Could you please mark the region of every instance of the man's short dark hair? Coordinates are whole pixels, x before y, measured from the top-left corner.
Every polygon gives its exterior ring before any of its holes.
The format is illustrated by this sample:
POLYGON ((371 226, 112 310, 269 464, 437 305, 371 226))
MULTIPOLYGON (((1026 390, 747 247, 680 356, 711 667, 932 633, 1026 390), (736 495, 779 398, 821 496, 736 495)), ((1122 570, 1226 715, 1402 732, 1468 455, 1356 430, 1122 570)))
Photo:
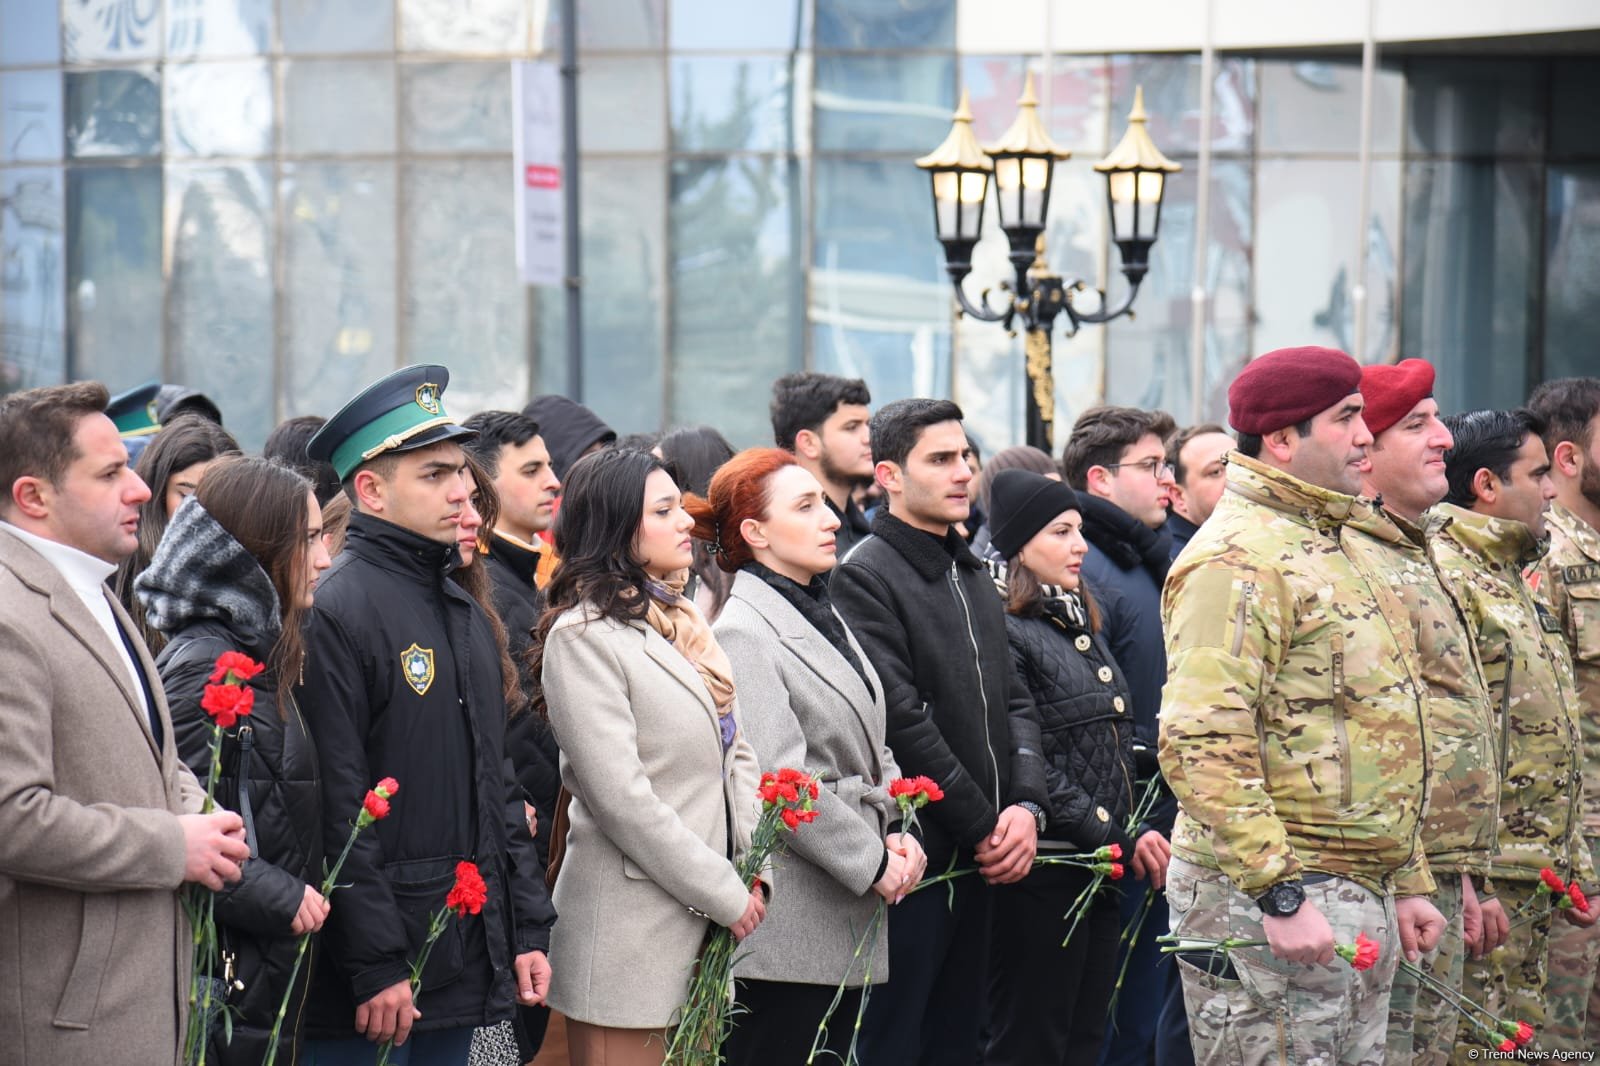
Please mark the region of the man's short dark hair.
MULTIPOLYGON (((1236 452, 1251 459, 1260 459, 1263 447, 1263 436, 1259 434, 1236 433, 1236 452)), ((1314 419, 1308 419, 1290 427, 1301 437, 1308 437, 1311 433, 1314 419)))
POLYGON ((1182 464, 1181 454, 1184 447, 1191 441, 1200 436, 1211 434, 1220 434, 1227 435, 1227 431, 1220 425, 1213 423, 1204 423, 1186 427, 1171 437, 1167 445, 1166 463, 1173 468, 1175 481, 1182 487, 1187 472, 1182 464))
POLYGON ((477 432, 478 436, 463 442, 463 447, 484 469, 490 478, 498 476, 501 450, 505 447, 521 447, 539 433, 539 424, 535 419, 519 412, 492 410, 478 413, 465 420, 461 425, 477 432))
POLYGON ((1593 420, 1600 411, 1600 377, 1573 377, 1543 383, 1534 390, 1527 402, 1526 408, 1545 424, 1541 435, 1553 459, 1556 446, 1563 441, 1571 441, 1586 453, 1591 446, 1593 420))
POLYGON ((1155 435, 1163 440, 1175 429, 1175 421, 1165 412, 1110 405, 1088 408, 1079 416, 1063 449, 1061 462, 1063 478, 1074 489, 1085 490, 1088 470, 1095 466, 1110 466, 1120 462, 1127 450, 1148 435, 1155 435))
POLYGON ((951 401, 925 398, 909 398, 891 402, 874 414, 869 422, 873 462, 890 462, 904 468, 907 459, 916 446, 924 430, 929 426, 950 421, 960 422, 965 418, 961 408, 951 401))
POLYGON ((263 457, 273 459, 301 473, 313 482, 313 490, 320 504, 325 504, 340 492, 340 484, 335 470, 330 462, 310 460, 306 445, 327 420, 321 416, 304 415, 286 419, 271 431, 263 447, 263 457))
POLYGON ((1472 508, 1476 498, 1473 482, 1478 470, 1487 469, 1503 480, 1507 478, 1520 450, 1530 435, 1545 436, 1545 422, 1529 409, 1512 410, 1484 410, 1448 416, 1441 420, 1453 437, 1454 445, 1444 455, 1449 486, 1445 501, 1464 508, 1472 508))
POLYGON ((819 432, 826 421, 842 404, 871 405, 870 393, 864 380, 813 372, 800 372, 779 377, 773 385, 770 413, 776 446, 793 451, 798 433, 803 430, 819 432))
POLYGON ((12 505, 12 488, 21 477, 34 477, 58 486, 72 463, 81 456, 74 438, 80 422, 86 416, 104 411, 110 400, 109 391, 100 382, 81 382, 17 392, 0 399, 0 489, 5 493, 0 502, 0 511, 9 512, 12 505))

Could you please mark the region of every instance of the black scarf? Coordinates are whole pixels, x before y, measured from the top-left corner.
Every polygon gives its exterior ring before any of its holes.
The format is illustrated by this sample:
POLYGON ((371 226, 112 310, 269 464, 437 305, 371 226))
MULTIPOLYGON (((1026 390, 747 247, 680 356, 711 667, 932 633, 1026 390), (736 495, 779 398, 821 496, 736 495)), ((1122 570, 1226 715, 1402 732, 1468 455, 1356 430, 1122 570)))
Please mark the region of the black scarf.
POLYGON ((1171 539, 1168 533, 1151 529, 1112 502, 1085 492, 1078 492, 1078 499, 1083 521, 1082 531, 1086 539, 1108 557, 1119 569, 1127 571, 1142 565, 1152 576, 1158 586, 1163 584, 1170 567, 1171 539))
POLYGON ((759 563, 753 561, 746 564, 742 569, 761 579, 796 609, 806 621, 816 629, 858 674, 870 693, 874 690, 863 665, 850 644, 844 625, 832 608, 827 585, 820 577, 814 577, 808 585, 803 586, 759 563))

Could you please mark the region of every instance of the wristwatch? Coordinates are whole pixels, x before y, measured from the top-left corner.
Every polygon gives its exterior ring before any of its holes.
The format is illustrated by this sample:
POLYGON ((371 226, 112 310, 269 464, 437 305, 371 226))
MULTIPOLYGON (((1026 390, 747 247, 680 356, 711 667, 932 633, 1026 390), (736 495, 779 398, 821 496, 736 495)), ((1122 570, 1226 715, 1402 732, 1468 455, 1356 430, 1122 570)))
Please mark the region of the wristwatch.
POLYGON ((1290 917, 1298 911, 1305 900, 1305 894, 1299 879, 1277 883, 1255 900, 1263 916, 1280 917, 1290 917))
POLYGON ((1037 804, 1030 801, 1020 801, 1016 805, 1031 814, 1035 821, 1037 833, 1042 834, 1045 830, 1047 823, 1047 817, 1043 809, 1037 804))

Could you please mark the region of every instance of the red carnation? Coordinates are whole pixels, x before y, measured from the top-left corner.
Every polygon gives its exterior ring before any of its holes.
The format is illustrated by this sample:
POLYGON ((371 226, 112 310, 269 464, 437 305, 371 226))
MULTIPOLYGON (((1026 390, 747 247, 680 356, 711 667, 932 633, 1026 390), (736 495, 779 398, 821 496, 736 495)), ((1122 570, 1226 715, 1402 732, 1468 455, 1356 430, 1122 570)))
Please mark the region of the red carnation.
POLYGON ((213 720, 218 727, 225 729, 233 728, 239 717, 249 715, 253 709, 254 691, 247 687, 228 684, 212 684, 205 686, 200 706, 213 720))
POLYGON ((1512 1052, 1516 1050, 1518 1045, 1514 1040, 1507 1038, 1497 1047, 1500 1052, 1512 1052))
POLYGON ((1123 850, 1119 843, 1114 843, 1108 846, 1108 853, 1111 859, 1116 860, 1120 860, 1123 856, 1123 850))
POLYGON ((1376 964, 1380 956, 1380 945, 1361 931, 1353 944, 1343 944, 1335 946, 1336 953, 1347 961, 1354 970, 1369 970, 1376 964))
POLYGON ((241 684, 255 677, 265 669, 264 665, 239 652, 229 651, 220 655, 208 680, 214 685, 226 681, 231 684, 241 684))
POLYGON ((385 777, 378 782, 374 789, 379 795, 386 799, 392 798, 398 793, 399 787, 398 782, 393 777, 385 777))
POLYGON ((909 797, 915 800, 921 798, 923 803, 936 802, 944 799, 944 793, 938 784, 932 779, 924 775, 919 775, 915 777, 896 779, 890 783, 889 794, 892 798, 909 797))
POLYGON ((366 814, 373 820, 380 820, 388 816, 390 812, 389 800, 374 790, 367 793, 363 801, 363 808, 366 814))
POLYGON ((1541 888, 1553 894, 1560 894, 1566 892, 1566 886, 1551 868, 1547 867, 1540 870, 1541 888))
POLYGON ((1517 1021, 1517 1027, 1518 1031, 1516 1036, 1513 1038, 1518 1046, 1523 1046, 1531 1041, 1535 1033, 1533 1027, 1528 1023, 1524 1021, 1517 1021))
POLYGON ((1568 897, 1573 905, 1580 913, 1588 914, 1590 910, 1587 899, 1577 883, 1573 882, 1568 887, 1568 897))
POLYGON ((1123 878, 1125 872, 1123 864, 1119 862, 1114 862, 1110 864, 1108 874, 1111 880, 1119 880, 1123 878))
POLYGON ((456 868, 456 881, 446 898, 446 908, 454 910, 460 918, 469 914, 480 914, 487 897, 487 887, 477 866, 469 861, 461 861, 456 868))

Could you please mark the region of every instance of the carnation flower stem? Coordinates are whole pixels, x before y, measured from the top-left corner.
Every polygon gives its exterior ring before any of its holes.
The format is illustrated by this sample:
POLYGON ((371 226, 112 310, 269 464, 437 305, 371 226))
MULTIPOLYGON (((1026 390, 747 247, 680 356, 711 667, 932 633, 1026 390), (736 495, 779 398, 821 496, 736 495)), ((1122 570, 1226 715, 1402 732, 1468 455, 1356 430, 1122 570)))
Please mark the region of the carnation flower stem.
POLYGON ((871 959, 870 947, 875 946, 876 938, 886 918, 887 904, 880 898, 873 914, 856 943, 850 964, 836 989, 834 997, 820 1021, 806 1062, 807 1066, 812 1066, 820 1053, 826 1053, 822 1047, 826 1038, 828 1025, 847 991, 850 976, 865 955, 861 1001, 858 1007, 849 1053, 844 1062, 844 1066, 854 1066, 856 1042, 870 989, 871 959))
MULTIPOLYGON (((434 945, 446 928, 452 913, 451 907, 448 904, 431 916, 428 933, 416 959, 411 965, 409 981, 413 1005, 418 1001, 423 970, 434 945)), ((380 1046, 375 1066, 387 1066, 395 1045, 392 1038, 380 1046)))
POLYGON ((1142 931, 1143 926, 1150 913, 1155 893, 1154 888, 1148 888, 1139 907, 1135 921, 1129 924, 1122 934, 1120 943, 1123 953, 1123 963, 1118 974, 1111 999, 1108 1004, 1108 1017, 1116 1017, 1118 1002, 1128 967, 1131 961, 1131 953, 1142 931))

